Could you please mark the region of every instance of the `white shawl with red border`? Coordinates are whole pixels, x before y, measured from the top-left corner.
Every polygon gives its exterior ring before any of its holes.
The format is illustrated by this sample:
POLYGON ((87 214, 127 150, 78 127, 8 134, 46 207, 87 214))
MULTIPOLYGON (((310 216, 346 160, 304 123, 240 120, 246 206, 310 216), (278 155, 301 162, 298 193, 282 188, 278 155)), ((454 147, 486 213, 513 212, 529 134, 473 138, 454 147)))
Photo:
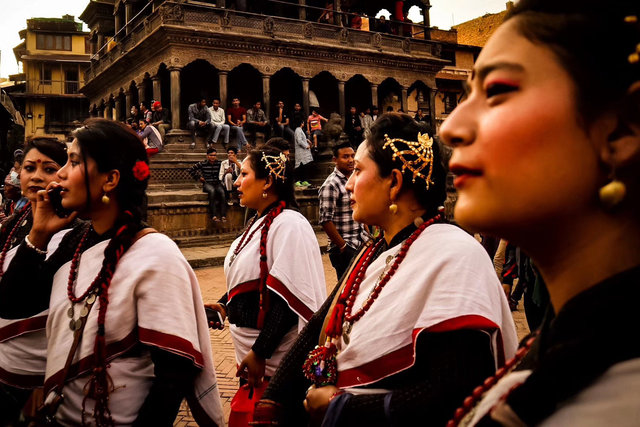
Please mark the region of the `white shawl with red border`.
MULTIPOLYGON (((46 361, 46 350, 47 346, 45 329, 48 313, 48 309, 27 318, 19 319, 0 319, 0 382, 19 388, 34 388, 43 385, 44 377, 46 361)), ((48 256, 52 253, 52 248, 57 248, 61 240, 70 229, 67 229, 55 234, 48 246, 48 256)), ((17 251, 20 246, 16 246, 6 253, 2 271, 6 271, 17 251)))
MULTIPOLYGON (((326 286, 321 256, 318 243, 313 230, 306 218, 296 211, 285 208, 273 221, 267 235, 267 262, 269 273, 266 286, 285 300, 289 306, 299 317, 298 328, 287 334, 276 351, 267 362, 265 375, 269 376, 274 373, 282 358, 306 323, 326 299, 326 286)), ((256 230, 251 239, 239 253, 232 264, 231 261, 234 251, 240 242, 241 236, 233 242, 225 259, 224 267, 228 292, 228 304, 236 295, 246 292, 258 290, 260 272, 259 261, 259 243, 263 218, 253 224, 247 236, 256 230)), ((259 334, 260 330, 243 327, 236 327, 232 325, 231 330, 238 363, 246 356, 259 334)))
MULTIPOLYGON (((461 329, 478 329, 491 333, 496 366, 515 354, 517 343, 515 327, 506 299, 487 253, 478 242, 461 229, 447 224, 434 224, 425 229, 412 245, 402 263, 363 317, 353 324, 348 345, 340 339, 341 350, 337 356, 338 368, 338 387, 345 389, 354 388, 376 382, 413 366, 415 359, 415 345, 418 334, 424 331, 438 332, 461 329)), ((361 308, 386 266, 387 257, 396 255, 402 245, 396 245, 381 254, 368 268, 355 300, 352 313, 361 308)))
MULTIPOLYGON (((132 355, 126 353, 139 343, 159 348, 187 358, 202 371, 195 379, 193 395, 187 397, 199 425, 225 425, 213 362, 208 325, 198 283, 195 274, 173 241, 163 234, 151 233, 137 240, 118 262, 109 290, 109 303, 105 321, 108 367, 115 389, 109 396, 109 405, 116 425, 128 425, 134 422, 147 395, 153 379, 153 365, 148 350, 143 347, 132 355)), ((45 383, 45 395, 55 384, 64 366, 74 336, 69 327, 67 285, 70 268, 69 261, 59 269, 54 278, 49 317, 47 322, 48 354, 45 383)), ((94 362, 93 357, 99 302, 95 302, 90 314, 64 390, 65 398, 56 415, 58 422, 64 425, 78 425, 81 421, 83 390, 94 362)), ((81 295, 93 281, 100 269, 104 258, 103 253, 109 241, 104 241, 88 249, 82 254, 76 282, 75 295, 81 295)), ((86 420, 92 422, 93 400, 87 399, 86 409, 89 413, 86 420)), ((84 305, 78 302, 75 306, 76 319, 84 305)))

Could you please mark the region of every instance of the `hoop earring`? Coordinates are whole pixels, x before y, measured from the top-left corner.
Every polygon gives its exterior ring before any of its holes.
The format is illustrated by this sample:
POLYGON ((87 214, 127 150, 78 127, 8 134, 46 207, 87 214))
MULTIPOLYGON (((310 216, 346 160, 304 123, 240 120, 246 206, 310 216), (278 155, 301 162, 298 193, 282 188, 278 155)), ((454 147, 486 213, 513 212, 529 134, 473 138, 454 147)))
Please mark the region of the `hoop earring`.
POLYGON ((265 199, 269 196, 268 195, 267 193, 263 191, 262 196, 263 199, 265 199))
POLYGON ((389 206, 389 208, 388 208, 391 214, 393 215, 397 214, 398 208, 397 204, 392 202, 389 206))
POLYGON ((107 195, 106 192, 102 197, 101 201, 102 201, 103 204, 108 205, 110 203, 110 199, 107 195))
POLYGON ((614 178, 613 180, 599 189, 599 198, 601 202, 605 207, 610 209, 614 207, 620 203, 625 197, 626 193, 626 187, 624 183, 614 178))

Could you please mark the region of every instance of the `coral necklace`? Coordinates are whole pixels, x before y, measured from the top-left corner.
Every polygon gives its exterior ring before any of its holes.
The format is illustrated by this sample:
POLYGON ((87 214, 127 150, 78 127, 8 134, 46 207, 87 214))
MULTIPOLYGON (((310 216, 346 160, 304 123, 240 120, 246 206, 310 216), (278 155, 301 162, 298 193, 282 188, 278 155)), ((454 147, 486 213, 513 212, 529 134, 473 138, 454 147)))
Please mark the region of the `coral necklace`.
POLYGON ((254 234, 263 227, 269 214, 275 208, 271 208, 264 216, 264 218, 260 225, 258 226, 249 234, 249 232, 257 220, 259 216, 257 214, 253 217, 250 223, 248 224, 246 229, 242 236, 240 241, 234 250, 230 258, 229 265, 230 267, 235 260, 237 256, 248 244, 252 239, 254 234))
POLYGON ((402 245, 396 256, 387 258, 387 265, 395 258, 394 262, 389 269, 384 269, 362 307, 356 312, 352 314, 353 306, 363 279, 369 266, 382 244, 383 239, 378 240, 373 246, 369 247, 348 278, 344 288, 330 315, 325 331, 327 338, 324 346, 317 346, 309 354, 303 365, 303 372, 306 378, 311 379, 317 387, 337 384, 337 364, 336 357, 338 350, 335 343, 338 337, 342 334, 343 341, 348 345, 350 332, 354 323, 361 319, 363 315, 367 312, 396 271, 404 259, 410 247, 426 228, 441 219, 443 215, 439 214, 420 225, 402 245))
POLYGON ((344 315, 344 321, 342 325, 342 336, 347 345, 349 342, 349 337, 353 324, 362 318, 363 315, 368 311, 383 289, 397 270, 404 259, 410 247, 422 232, 425 229, 440 219, 441 215, 439 214, 420 225, 402 245, 395 257, 389 256, 386 261, 387 265, 378 279, 371 292, 360 309, 352 314, 353 306, 359 291, 360 286, 368 268, 372 261, 373 257, 378 251, 383 239, 380 239, 367 253, 364 261, 358 271, 352 285, 348 291, 348 295, 345 302, 344 315), (395 259, 394 263, 388 268, 389 263, 395 259))
POLYGON ((97 276, 85 292, 80 296, 76 298, 74 291, 74 287, 77 277, 78 266, 82 253, 82 249, 87 239, 90 230, 90 226, 83 234, 75 252, 71 262, 67 288, 67 292, 68 298, 71 304, 67 314, 70 319, 69 328, 73 331, 80 329, 82 322, 82 318, 86 317, 96 299, 99 289, 97 285, 99 281, 100 275, 97 276), (79 319, 74 319, 75 312, 74 308, 74 304, 84 300, 85 304, 80 313, 79 319))
MULTIPOLYGON (((537 330, 527 341, 524 346, 519 349, 514 357, 505 363, 505 365, 499 368, 493 376, 489 377, 479 386, 474 389, 471 395, 464 399, 463 406, 458 408, 454 414, 454 418, 448 421, 447 427, 457 427, 461 422, 473 409, 485 393, 490 389, 502 378, 508 373, 512 371, 529 351, 539 333, 537 330)), ((509 392, 520 385, 518 384, 512 388, 509 392)))
POLYGON ((7 238, 0 254, 0 277, 2 277, 4 273, 4 261, 7 253, 11 247, 12 243, 13 237, 19 228, 26 224, 26 218, 31 211, 31 206, 30 201, 26 206, 22 215, 12 229, 7 238))

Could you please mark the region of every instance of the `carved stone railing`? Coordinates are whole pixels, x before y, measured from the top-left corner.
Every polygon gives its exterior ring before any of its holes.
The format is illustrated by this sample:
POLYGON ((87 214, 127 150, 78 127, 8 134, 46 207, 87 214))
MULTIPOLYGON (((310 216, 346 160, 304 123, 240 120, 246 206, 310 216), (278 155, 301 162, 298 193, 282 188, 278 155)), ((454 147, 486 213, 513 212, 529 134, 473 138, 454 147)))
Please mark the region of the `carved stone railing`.
POLYGON ((126 35, 124 26, 119 33, 120 40, 108 52, 105 44, 92 59, 92 64, 85 75, 88 81, 105 70, 114 62, 161 27, 165 26, 169 28, 182 27, 195 31, 223 35, 237 35, 242 38, 251 37, 266 37, 289 42, 304 41, 332 47, 370 54, 374 52, 389 54, 411 55, 415 57, 440 57, 441 43, 436 41, 404 37, 325 24, 276 16, 267 16, 221 8, 201 3, 178 2, 167 0, 147 16, 129 23, 129 31, 126 35))

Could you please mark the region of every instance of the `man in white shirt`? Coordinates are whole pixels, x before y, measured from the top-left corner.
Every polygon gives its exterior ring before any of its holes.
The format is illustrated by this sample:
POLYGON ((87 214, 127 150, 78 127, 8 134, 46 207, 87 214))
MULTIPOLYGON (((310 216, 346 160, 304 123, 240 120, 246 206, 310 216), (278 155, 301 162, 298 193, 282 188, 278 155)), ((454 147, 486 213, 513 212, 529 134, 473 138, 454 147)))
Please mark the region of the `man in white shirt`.
POLYGON ((220 135, 222 133, 224 140, 223 145, 226 149, 227 145, 229 142, 229 133, 230 129, 229 125, 225 123, 226 121, 226 117, 224 111, 220 106, 220 101, 218 98, 214 98, 212 104, 212 105, 209 109, 211 117, 211 123, 215 130, 212 139, 213 144, 217 143, 220 135))
POLYGON ((223 184, 228 205, 232 205, 233 203, 231 195, 234 190, 233 184, 240 174, 241 165, 237 157, 237 147, 228 147, 227 150, 228 159, 222 161, 219 173, 219 179, 223 184))

